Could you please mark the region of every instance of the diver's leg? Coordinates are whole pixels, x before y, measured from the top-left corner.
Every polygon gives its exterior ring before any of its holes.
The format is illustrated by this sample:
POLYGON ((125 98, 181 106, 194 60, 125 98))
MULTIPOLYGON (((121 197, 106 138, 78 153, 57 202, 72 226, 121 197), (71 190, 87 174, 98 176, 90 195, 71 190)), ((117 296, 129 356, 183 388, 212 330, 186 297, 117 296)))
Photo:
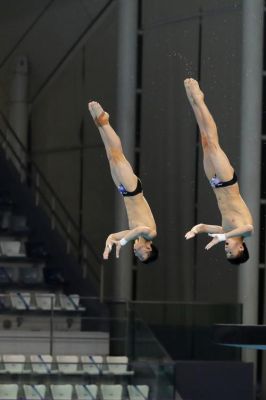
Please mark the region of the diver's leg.
POLYGON ((187 95, 195 115, 199 128, 201 137, 201 141, 204 154, 204 167, 206 175, 210 180, 215 174, 223 181, 227 181, 233 178, 233 169, 228 158, 220 146, 216 124, 204 101, 204 95, 199 86, 197 81, 193 79, 186 79, 184 83, 187 95))
POLYGON ((131 192, 135 190, 137 185, 137 177, 134 173, 132 168, 130 164, 125 157, 123 151, 121 141, 119 137, 111 126, 109 122, 109 114, 105 112, 99 103, 93 101, 88 104, 88 108, 98 128, 105 147, 106 153, 109 161, 111 173, 113 179, 116 186, 123 185, 127 191, 131 192))

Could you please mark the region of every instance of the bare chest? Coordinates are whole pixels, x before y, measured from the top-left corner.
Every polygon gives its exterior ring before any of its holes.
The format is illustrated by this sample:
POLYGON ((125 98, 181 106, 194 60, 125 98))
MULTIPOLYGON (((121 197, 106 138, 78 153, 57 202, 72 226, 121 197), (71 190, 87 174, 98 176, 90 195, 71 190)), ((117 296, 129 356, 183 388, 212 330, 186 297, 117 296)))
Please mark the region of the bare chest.
POLYGON ((240 226, 253 223, 251 214, 246 204, 242 198, 240 194, 237 186, 235 189, 234 187, 228 188, 220 188, 215 190, 215 194, 217 199, 218 206, 222 217, 222 224, 223 228, 227 231, 240 226))
POLYGON ((129 228, 132 229, 138 226, 147 226, 151 228, 155 228, 156 224, 150 208, 142 193, 138 195, 133 197, 124 197, 125 204, 128 218, 129 228))

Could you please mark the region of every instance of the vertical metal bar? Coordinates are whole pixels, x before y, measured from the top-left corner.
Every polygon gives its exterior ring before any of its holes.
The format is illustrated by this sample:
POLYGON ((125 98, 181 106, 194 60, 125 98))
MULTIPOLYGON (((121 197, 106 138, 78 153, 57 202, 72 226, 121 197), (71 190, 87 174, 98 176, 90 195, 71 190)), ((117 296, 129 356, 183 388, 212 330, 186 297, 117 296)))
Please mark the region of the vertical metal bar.
POLYGON ((84 261, 87 260, 87 256, 88 250, 86 243, 83 244, 82 259, 82 274, 83 278, 86 278, 87 274, 87 263, 84 261))
MULTIPOLYGON (((79 162, 79 192, 78 196, 79 200, 79 239, 78 237, 79 244, 78 242, 79 247, 78 252, 79 252, 78 256, 80 261, 82 251, 83 235, 83 193, 84 181, 83 183, 84 177, 84 121, 82 118, 79 134, 80 143, 79 162)), ((83 86, 86 87, 85 82, 85 50, 83 46, 82 57, 82 62, 83 60, 82 67, 82 74, 83 86)))
MULTIPOLYGON (((24 163, 21 167, 20 165, 19 174, 20 172, 20 182, 23 183, 26 179, 26 169, 25 167, 24 169, 25 165, 24 163)), ((26 155, 26 153, 23 158, 24 160, 25 163, 26 155)), ((23 150, 22 151, 23 153, 23 150)))
POLYGON ((126 301, 126 326, 125 343, 125 347, 124 352, 125 350, 125 355, 129 356, 130 344, 130 310, 129 301, 126 301))
POLYGON ((70 237, 71 233, 71 223, 69 219, 68 218, 67 225, 67 237, 66 248, 67 254, 69 254, 71 249, 70 237))
POLYGON ((55 199, 54 195, 52 195, 51 204, 51 211, 52 209, 51 216, 51 227, 53 231, 55 228, 55 199))
POLYGON ((40 173, 36 172, 35 181, 35 205, 38 206, 39 204, 40 197, 39 194, 40 178, 39 174, 40 173))
POLYGON ((54 330, 54 299, 52 296, 51 301, 51 305, 50 322, 50 355, 53 355, 53 344, 54 336, 53 338, 54 330))
POLYGON ((103 303, 104 299, 104 265, 105 264, 101 263, 100 270, 100 302, 103 303))
POLYGON ((8 142, 9 131, 7 128, 5 131, 5 136, 3 141, 2 146, 4 150, 6 159, 8 160, 9 159, 9 155, 8 142))

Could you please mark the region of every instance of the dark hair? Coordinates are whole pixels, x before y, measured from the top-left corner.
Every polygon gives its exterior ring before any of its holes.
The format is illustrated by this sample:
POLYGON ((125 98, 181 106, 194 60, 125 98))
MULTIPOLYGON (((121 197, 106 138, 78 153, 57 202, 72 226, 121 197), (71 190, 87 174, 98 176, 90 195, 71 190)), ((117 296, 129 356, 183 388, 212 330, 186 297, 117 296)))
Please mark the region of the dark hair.
POLYGON ((147 264, 148 264, 155 261, 159 256, 159 252, 157 248, 152 243, 151 245, 151 249, 152 249, 148 258, 144 261, 142 261, 142 263, 147 264))
POLYGON ((242 244, 244 248, 244 250, 240 252, 238 256, 234 258, 227 259, 231 264, 238 265, 242 263, 245 263, 249 258, 249 253, 246 245, 244 241, 242 244))

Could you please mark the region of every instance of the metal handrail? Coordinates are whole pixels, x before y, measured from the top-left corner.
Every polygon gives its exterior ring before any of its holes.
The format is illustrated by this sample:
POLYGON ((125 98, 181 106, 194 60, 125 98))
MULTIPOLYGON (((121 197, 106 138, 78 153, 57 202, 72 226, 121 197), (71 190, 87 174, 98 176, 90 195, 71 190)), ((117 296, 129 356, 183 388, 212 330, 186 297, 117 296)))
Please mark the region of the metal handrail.
POLYGON ((96 263, 102 270, 102 263, 100 258, 94 249, 92 245, 68 211, 60 198, 39 168, 30 156, 28 151, 9 122, 4 113, 0 109, 0 116, 8 132, 15 141, 25 158, 24 158, 19 155, 10 141, 7 133, 0 129, 0 135, 3 139, 2 146, 6 146, 14 158, 12 163, 17 163, 22 170, 28 182, 30 182, 35 191, 37 196, 39 196, 48 208, 50 213, 52 216, 60 226, 67 241, 70 241, 77 252, 79 262, 81 266, 85 263, 87 267, 87 271, 92 275, 98 285, 100 284, 100 276, 101 272, 97 273, 91 266, 86 257, 84 257, 84 245, 88 248, 96 263), (62 219, 59 215, 54 206, 55 202, 59 206, 59 210, 63 213, 66 218, 66 223, 62 221, 62 219), (46 191, 47 189, 53 198, 51 203, 42 189, 42 183, 46 191), (78 240, 75 241, 73 233, 71 235, 71 231, 77 233, 78 240), (36 181, 33 177, 35 173, 36 181), (69 229, 70 224, 73 229, 69 229))

